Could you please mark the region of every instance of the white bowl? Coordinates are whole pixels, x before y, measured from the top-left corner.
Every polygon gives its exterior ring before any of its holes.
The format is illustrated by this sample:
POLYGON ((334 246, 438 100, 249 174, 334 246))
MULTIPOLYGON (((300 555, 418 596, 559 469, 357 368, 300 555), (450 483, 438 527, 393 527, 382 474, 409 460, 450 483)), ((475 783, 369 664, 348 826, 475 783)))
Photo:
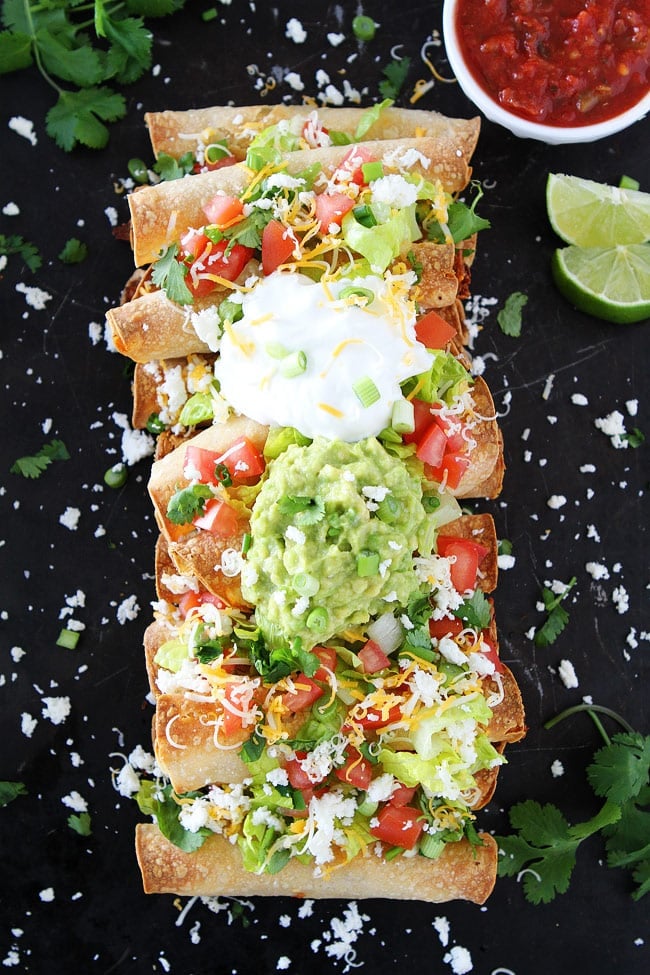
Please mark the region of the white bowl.
POLYGON ((534 139, 550 144, 566 144, 590 142, 610 136, 624 129, 645 116, 650 110, 650 90, 633 106, 610 119, 589 125, 571 127, 547 125, 527 120, 510 112, 503 107, 477 83, 463 56, 456 29, 456 10, 461 0, 444 0, 443 15, 443 35, 447 56, 453 72, 463 92, 489 120, 505 127, 518 137, 534 139))

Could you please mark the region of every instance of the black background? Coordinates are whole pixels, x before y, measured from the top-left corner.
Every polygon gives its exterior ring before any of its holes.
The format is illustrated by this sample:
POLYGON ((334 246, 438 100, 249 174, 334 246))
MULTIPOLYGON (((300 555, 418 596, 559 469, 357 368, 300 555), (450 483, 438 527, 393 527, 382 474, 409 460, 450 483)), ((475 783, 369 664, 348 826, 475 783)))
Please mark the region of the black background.
MULTIPOLYGON (((209 2, 191 2, 182 14, 152 23, 156 70, 128 89, 129 115, 113 127, 108 149, 63 153, 46 136, 43 119, 53 95, 34 69, 2 78, 0 90, 0 206, 17 203, 18 216, 0 215, 0 233, 19 233, 39 246, 45 265, 33 276, 14 255, 0 276, 3 414, 0 483, 1 596, 0 779, 24 781, 29 793, 0 811, 3 875, 0 896, 0 960, 8 970, 36 973, 90 972, 267 973, 345 972, 349 966, 326 952, 336 919, 344 918, 347 902, 315 902, 311 917, 301 918, 296 901, 256 901, 240 917, 196 903, 178 927, 179 901, 143 895, 132 847, 137 808, 114 791, 110 773, 139 742, 148 748, 150 718, 140 640, 151 614, 154 525, 145 489, 149 460, 135 465, 122 491, 100 490, 105 469, 119 459, 120 430, 111 416, 130 412, 130 384, 123 360, 89 338, 89 322, 102 323, 131 269, 129 248, 113 238, 105 209, 113 206, 126 219, 126 200, 113 189, 133 155, 150 160, 143 111, 302 97, 281 80, 289 69, 300 73, 306 95, 317 95, 316 71, 324 68, 341 91, 345 77, 370 105, 391 49, 413 57, 402 105, 418 78, 432 78, 419 56, 421 45, 441 23, 441 3, 364 4, 363 10, 381 24, 374 41, 360 45, 350 31, 357 3, 232 2, 209 24, 199 16, 209 2), (55 436, 64 440, 72 456, 32 482, 8 473, 10 464, 55 436), (87 627, 74 651, 56 647, 60 610, 81 589, 86 603, 72 614, 87 627), (75 790, 87 799, 93 834, 85 839, 69 829, 63 798, 75 790), (42 715, 43 697, 69 696, 71 715, 58 727, 42 715), (86 262, 66 267, 56 256, 72 235, 88 243, 86 262), (21 282, 50 294, 45 310, 33 310, 15 288, 21 282), (17 114, 34 121, 36 147, 7 127, 17 114), (133 594, 141 608, 136 620, 119 624, 116 607, 133 594), (298 16, 308 34, 302 45, 285 37, 286 22, 298 16), (67 505, 82 512, 75 532, 58 523, 67 505), (255 80, 271 75, 279 82, 270 96, 261 94, 255 80), (30 738, 20 730, 24 712, 39 720, 30 738), (346 35, 336 48, 325 38, 329 31, 346 35)), ((585 768, 602 740, 586 714, 544 731, 543 722, 586 696, 623 714, 635 728, 648 733, 649 642, 647 528, 648 446, 616 451, 593 421, 617 409, 649 436, 647 325, 614 326, 576 312, 555 292, 548 269, 558 242, 546 221, 544 190, 548 172, 566 172, 616 184, 624 172, 649 189, 647 120, 598 144, 557 148, 519 139, 485 122, 473 171, 487 189, 480 210, 493 224, 482 236, 471 285, 474 293, 494 300, 475 345, 502 417, 508 471, 501 501, 476 507, 494 512, 499 535, 513 542, 516 566, 502 573, 496 600, 503 653, 522 686, 530 731, 524 743, 509 748, 496 799, 480 818, 481 826, 504 833, 507 808, 525 797, 558 804, 572 823, 591 816, 599 806, 586 781, 585 768), (542 651, 526 634, 544 619, 536 606, 545 580, 579 580, 568 602, 570 622, 555 644, 542 651), (516 289, 528 295, 521 338, 506 337, 497 327, 496 312, 516 289), (556 672, 561 659, 573 662, 580 686, 568 690, 556 672), (610 577, 597 583, 584 567, 591 560, 606 565, 610 577), (618 613, 611 596, 618 585, 629 594, 629 611, 618 613), (567 504, 555 511, 546 504, 551 495, 565 495, 567 504), (638 398, 638 416, 629 417, 624 403, 638 398), (565 766, 561 778, 550 773, 555 758, 565 766), (571 402, 574 392, 588 397, 586 407, 571 402)), ((369 901, 358 906, 366 918, 354 946, 357 964, 377 975, 406 967, 429 973, 453 972, 447 953, 454 944, 469 950, 474 974, 639 973, 650 970, 648 901, 633 902, 628 874, 605 866, 599 837, 582 844, 569 892, 545 907, 528 905, 516 880, 500 879, 486 907, 369 901), (449 922, 449 945, 444 947, 432 923, 437 916, 449 922)), ((474 112, 456 85, 437 83, 417 105, 467 117, 474 112)), ((444 49, 432 47, 428 54, 444 75, 444 49)))

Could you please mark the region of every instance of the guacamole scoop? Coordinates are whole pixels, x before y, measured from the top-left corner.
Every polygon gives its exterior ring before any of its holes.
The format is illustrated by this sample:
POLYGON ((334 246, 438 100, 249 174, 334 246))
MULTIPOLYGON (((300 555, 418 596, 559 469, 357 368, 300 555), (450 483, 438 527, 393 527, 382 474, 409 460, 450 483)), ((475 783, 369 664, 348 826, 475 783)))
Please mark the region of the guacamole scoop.
POLYGON ((414 572, 412 557, 425 516, 420 479, 411 475, 401 461, 390 456, 375 437, 352 443, 317 438, 307 446, 290 445, 270 466, 269 474, 255 502, 250 525, 252 540, 242 574, 242 594, 255 608, 256 621, 269 645, 278 646, 299 637, 307 649, 347 629, 406 603, 419 584, 414 572))

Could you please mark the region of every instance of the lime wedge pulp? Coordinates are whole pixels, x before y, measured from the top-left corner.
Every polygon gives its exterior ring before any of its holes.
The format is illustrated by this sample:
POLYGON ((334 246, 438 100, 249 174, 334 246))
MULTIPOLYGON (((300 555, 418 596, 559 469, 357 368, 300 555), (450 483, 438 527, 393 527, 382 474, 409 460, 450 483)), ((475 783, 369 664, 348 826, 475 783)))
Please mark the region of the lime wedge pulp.
POLYGON ((641 244, 650 239, 650 194, 600 183, 574 176, 559 174, 549 174, 546 193, 546 201, 549 220, 554 230, 566 243, 589 248, 600 247, 605 248, 617 245, 641 244))
POLYGON ((552 274, 559 291, 579 310, 607 321, 619 323, 634 323, 650 317, 650 243, 620 245, 609 248, 586 248, 571 246, 556 250, 552 260, 552 274))

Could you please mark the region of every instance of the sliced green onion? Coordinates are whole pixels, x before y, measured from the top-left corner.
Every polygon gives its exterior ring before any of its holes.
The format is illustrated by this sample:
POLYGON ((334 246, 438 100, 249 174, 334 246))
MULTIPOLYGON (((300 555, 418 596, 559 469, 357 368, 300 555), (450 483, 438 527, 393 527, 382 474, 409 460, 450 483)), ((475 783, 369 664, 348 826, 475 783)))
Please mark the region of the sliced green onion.
POLYGON ((241 550, 241 554, 245 556, 248 552, 251 546, 252 542, 252 534, 248 532, 245 532, 242 539, 241 550))
POLYGON ((441 854, 445 846, 445 842, 440 836, 433 833, 423 833, 420 838, 419 849, 420 854, 428 858, 435 859, 441 854))
POLYGON ((395 401, 392 411, 391 418, 391 424, 394 430, 401 434, 414 432, 415 428, 414 409, 413 402, 404 398, 402 398, 395 401))
POLYGON ((285 378, 293 378, 305 372, 307 364, 307 358, 305 352, 301 350, 292 353, 284 358, 281 363, 280 370, 282 374, 285 378))
POLYGON ((205 148, 204 153, 204 158, 207 164, 213 164, 230 155, 227 145, 225 142, 220 142, 212 143, 205 148))
POLYGON ((208 225, 203 228, 204 235, 213 243, 220 243, 224 239, 224 235, 220 228, 215 225, 208 225))
POLYGON ((371 17, 364 15, 358 15, 353 18, 352 25, 353 32, 356 38, 362 41, 369 41, 374 38, 376 30, 376 25, 374 21, 371 17))
POLYGON ((626 175, 622 175, 619 182, 619 187, 625 189, 640 190, 640 185, 639 181, 633 178, 626 175))
POLYGON ((404 654, 410 657, 416 657, 431 662, 438 662, 440 658, 440 654, 423 647, 418 647, 409 643, 407 643, 399 655, 400 657, 404 654))
POLYGON ((382 177, 384 174, 383 164, 379 161, 371 161, 373 162, 363 163, 361 168, 363 177, 365 183, 369 183, 382 177))
POLYGON ((440 497, 436 495, 423 495, 422 500, 422 505, 426 513, 431 513, 439 508, 441 504, 440 497))
POLYGON ((378 553, 367 550, 362 550, 356 557, 357 576, 362 577, 367 577, 375 575, 379 572, 380 557, 378 553))
POLYGON ((78 631, 74 631, 69 629, 63 628, 60 632, 59 636, 56 642, 56 645, 67 649, 75 649, 78 643, 80 635, 78 631))
POLYGON ((378 807, 378 802, 370 799, 366 796, 362 802, 358 805, 357 810, 359 813, 369 818, 373 816, 378 807))
POLYGON ((279 342, 269 342, 265 344, 265 351, 271 358, 278 359, 284 359, 290 355, 290 350, 279 342))
POLYGON ((375 294, 372 290, 357 286, 351 286, 347 286, 341 289, 338 296, 341 299, 347 299, 353 297, 358 297, 365 298, 371 303, 375 298, 375 294))
POLYGON ((301 595, 310 597, 316 594, 320 588, 320 584, 317 578, 309 573, 302 572, 295 574, 292 578, 291 582, 293 589, 301 595))
POLYGON ((127 164, 129 173, 136 183, 147 183, 149 179, 148 170, 144 161, 138 158, 131 158, 127 164))
POLYGON ((206 393, 195 393, 187 400, 182 409, 179 418, 179 422, 184 426, 194 426, 213 419, 213 402, 211 396, 206 393))
POLYGON ((396 846, 388 850, 384 855, 384 859, 388 862, 395 859, 399 856, 404 853, 404 848, 396 846))
POLYGON ((306 809, 306 805, 303 794, 298 788, 293 789, 292 795, 293 801, 293 808, 296 810, 302 810, 306 809))
POLYGON ((216 8, 212 7, 202 12, 202 21, 207 22, 214 20, 218 15, 216 8))
POLYGON ((352 214, 358 223, 367 228, 371 228, 377 226, 378 222, 372 209, 369 205, 365 204, 356 205, 352 210, 352 214))
POLYGON ((104 481, 107 486, 113 489, 119 489, 125 484, 128 476, 126 465, 122 463, 118 463, 107 470, 104 476, 104 481))
POLYGON ((224 463, 215 463, 214 476, 219 483, 225 487, 231 486, 233 482, 231 474, 226 464, 224 463))
POLYGON ((380 393, 374 381, 369 376, 365 376, 354 382, 352 386, 354 392, 364 408, 368 408, 380 399, 380 393))
POLYGON ((160 418, 159 413, 151 413, 147 420, 146 425, 147 431, 152 434, 157 435, 164 431, 166 427, 165 423, 160 418))
POLYGON ((402 506, 398 500, 391 494, 389 494, 379 502, 375 514, 378 519, 386 524, 394 524, 398 519, 401 513, 402 506))
POLYGON ((327 611, 324 607, 315 607, 308 615, 306 621, 307 628, 315 632, 324 632, 328 624, 329 619, 329 615, 327 611))

